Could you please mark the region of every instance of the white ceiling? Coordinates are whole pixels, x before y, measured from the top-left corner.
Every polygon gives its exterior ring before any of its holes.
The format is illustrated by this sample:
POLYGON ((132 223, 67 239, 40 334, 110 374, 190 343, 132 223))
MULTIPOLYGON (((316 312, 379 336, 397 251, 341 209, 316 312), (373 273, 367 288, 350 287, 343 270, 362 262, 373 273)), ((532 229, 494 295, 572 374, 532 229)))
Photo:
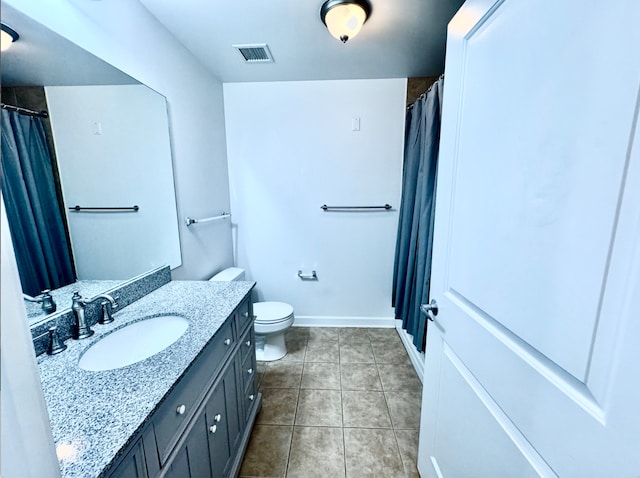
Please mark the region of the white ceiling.
MULTIPOLYGON (((331 36, 320 19, 320 10, 323 0, 191 0, 187 1, 139 0, 147 9, 220 80, 226 82, 394 78, 436 76, 443 73, 446 25, 464 0, 370 0, 373 11, 358 36, 343 44, 331 36), (267 43, 276 62, 266 64, 246 64, 232 44, 267 43)), ((2 54, 2 85, 40 85, 125 84, 137 81, 3 3, 1 20, 20 32, 21 38, 10 50, 2 54)))
POLYGON ((1 14, 2 22, 10 26, 20 34, 20 39, 8 50, 1 54, 1 86, 47 86, 88 85, 104 84, 109 85, 138 83, 137 81, 111 65, 41 25, 3 2, 1 14))
POLYGON ((358 36, 343 44, 331 36, 320 19, 320 8, 324 0, 237 0, 231 1, 207 0, 174 1, 162 0, 140 0, 147 9, 222 82, 388 78, 437 76, 444 72, 444 55, 446 35, 446 25, 463 2, 459 0, 370 0, 373 11, 358 36), (268 64, 246 64, 232 44, 267 43, 276 62, 268 64))

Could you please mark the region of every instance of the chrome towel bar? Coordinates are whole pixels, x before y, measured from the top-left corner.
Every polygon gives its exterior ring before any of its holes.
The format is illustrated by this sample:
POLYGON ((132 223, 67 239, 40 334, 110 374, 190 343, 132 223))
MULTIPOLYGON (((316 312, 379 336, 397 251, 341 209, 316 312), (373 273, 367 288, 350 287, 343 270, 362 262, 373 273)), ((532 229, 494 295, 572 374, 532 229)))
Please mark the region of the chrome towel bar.
POLYGON ((379 210, 381 209, 388 210, 392 209, 392 206, 388 204, 381 206, 327 206, 326 204, 320 207, 325 211, 334 210, 379 210))
POLYGON ((82 211, 91 211, 114 212, 119 211, 130 212, 136 212, 140 210, 139 206, 135 205, 131 207, 83 207, 76 205, 76 206, 67 208, 71 211, 81 212, 82 211))
POLYGON ((188 217, 185 218, 186 226, 190 226, 192 224, 214 221, 223 219, 227 218, 231 216, 231 214, 224 212, 220 215, 216 216, 207 218, 199 219, 195 219, 188 217))

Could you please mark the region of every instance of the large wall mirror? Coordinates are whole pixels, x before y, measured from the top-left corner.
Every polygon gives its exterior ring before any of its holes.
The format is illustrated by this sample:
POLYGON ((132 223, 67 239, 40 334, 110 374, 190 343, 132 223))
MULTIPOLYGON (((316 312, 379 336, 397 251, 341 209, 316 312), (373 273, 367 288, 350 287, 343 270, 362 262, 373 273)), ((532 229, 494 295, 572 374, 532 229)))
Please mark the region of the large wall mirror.
MULTIPOLYGON (((9 50, 2 53, 2 104, 46 112, 45 126, 48 147, 52 152, 52 184, 35 181, 37 190, 55 187, 63 230, 75 280, 93 283, 104 281, 105 289, 164 264, 174 268, 181 264, 181 259, 166 100, 163 96, 12 8, 3 4, 2 22, 18 32, 20 37, 9 50)), ((16 251, 32 241, 25 232, 16 233, 26 216, 10 212, 6 183, 13 174, 3 174, 3 194, 16 251)), ((11 108, 2 107, 3 135, 12 129, 8 114, 17 115, 11 108)), ((31 323, 48 315, 43 311, 36 314, 37 307, 27 304, 31 323)), ((40 286, 28 285, 20 271, 24 291, 30 295, 38 294, 40 286)), ((56 312, 66 309, 72 304, 63 300, 56 312)), ((57 258, 62 250, 50 249, 46 253, 57 258)), ((3 169, 9 157, 3 144, 3 169)), ((72 282, 65 290, 74 287, 72 282)))

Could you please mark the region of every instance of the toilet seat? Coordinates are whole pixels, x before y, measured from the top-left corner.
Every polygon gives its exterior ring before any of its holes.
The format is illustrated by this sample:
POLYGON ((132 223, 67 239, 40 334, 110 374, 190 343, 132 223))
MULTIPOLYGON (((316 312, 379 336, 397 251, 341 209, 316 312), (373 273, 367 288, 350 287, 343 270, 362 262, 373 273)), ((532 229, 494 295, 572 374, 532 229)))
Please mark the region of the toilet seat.
POLYGON ((257 302, 253 304, 253 310, 255 317, 255 323, 259 324, 270 325, 288 321, 291 320, 294 312, 292 306, 286 303, 280 302, 271 301, 267 302, 257 302))

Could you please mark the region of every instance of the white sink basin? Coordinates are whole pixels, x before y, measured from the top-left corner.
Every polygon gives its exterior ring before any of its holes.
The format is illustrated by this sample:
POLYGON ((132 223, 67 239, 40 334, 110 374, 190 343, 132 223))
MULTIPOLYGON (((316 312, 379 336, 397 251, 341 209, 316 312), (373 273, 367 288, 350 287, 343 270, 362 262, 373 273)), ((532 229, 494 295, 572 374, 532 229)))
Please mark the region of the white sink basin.
POLYGON ((165 315, 146 319, 132 323, 105 336, 86 350, 79 359, 79 368, 90 371, 102 371, 120 368, 146 359, 170 346, 182 336, 189 326, 189 322, 183 317, 176 315, 165 315))

